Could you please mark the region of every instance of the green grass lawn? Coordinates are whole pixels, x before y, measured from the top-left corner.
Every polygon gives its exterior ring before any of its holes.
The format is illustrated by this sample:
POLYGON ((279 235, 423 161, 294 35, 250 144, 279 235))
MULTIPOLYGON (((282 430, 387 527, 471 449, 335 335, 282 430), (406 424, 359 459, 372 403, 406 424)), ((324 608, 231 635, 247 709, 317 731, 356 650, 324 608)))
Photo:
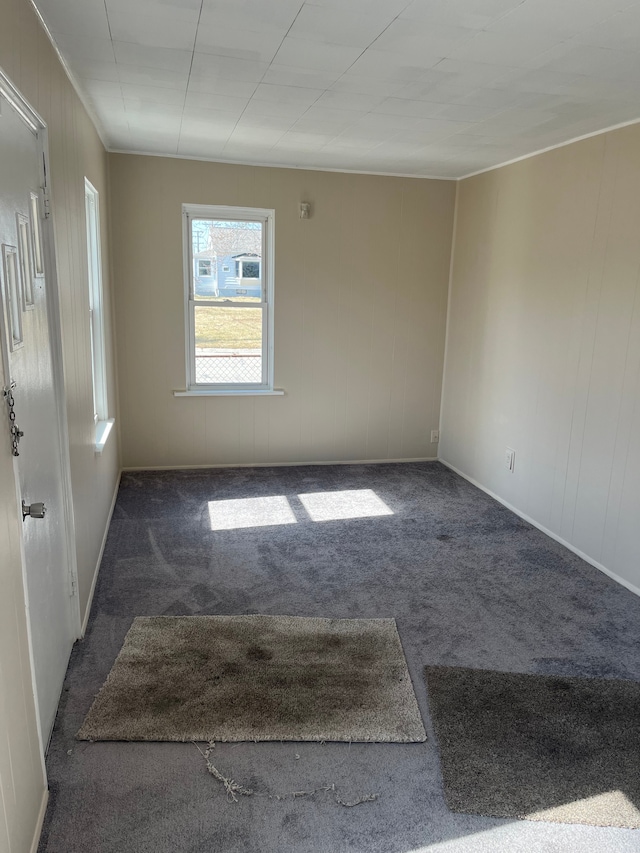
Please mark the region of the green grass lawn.
POLYGON ((239 308, 230 307, 220 308, 199 307, 195 307, 195 330, 196 348, 253 349, 260 350, 262 345, 262 314, 261 309, 239 308))

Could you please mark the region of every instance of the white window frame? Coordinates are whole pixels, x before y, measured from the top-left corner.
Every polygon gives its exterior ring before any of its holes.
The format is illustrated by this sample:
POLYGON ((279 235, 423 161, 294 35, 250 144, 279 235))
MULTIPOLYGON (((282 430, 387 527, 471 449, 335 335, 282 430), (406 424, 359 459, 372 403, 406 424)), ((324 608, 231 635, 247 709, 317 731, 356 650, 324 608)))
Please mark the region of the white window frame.
POLYGON ((256 279, 260 280, 262 277, 262 263, 261 258, 250 259, 246 256, 241 256, 241 258, 236 261, 239 270, 241 274, 236 276, 240 282, 246 280, 248 281, 256 279), (258 276, 253 278, 244 276, 244 267, 245 263, 255 263, 258 267, 258 276))
POLYGON ((196 259, 197 268, 198 270, 197 277, 213 277, 213 260, 209 259, 196 259), (204 263, 209 265, 209 273, 205 273, 201 272, 201 266, 199 266, 204 263))
POLYGON ((274 388, 274 311, 274 257, 275 213, 274 209, 182 204, 183 226, 183 258, 185 305, 185 327, 186 391, 174 392, 176 396, 206 395, 279 394, 284 393, 274 388), (194 289, 194 269, 191 230, 192 219, 208 219, 238 221, 253 221, 262 223, 262 242, 263 302, 246 302, 227 300, 223 303, 205 299, 196 299, 194 289), (196 383, 195 338, 195 308, 200 306, 209 307, 236 307, 262 310, 262 381, 258 383, 196 383))
POLYGON ((85 176, 85 208, 88 278, 89 316, 93 403, 93 419, 95 426, 95 452, 102 452, 114 420, 109 418, 106 361, 104 299, 102 275, 100 216, 99 193, 85 176))

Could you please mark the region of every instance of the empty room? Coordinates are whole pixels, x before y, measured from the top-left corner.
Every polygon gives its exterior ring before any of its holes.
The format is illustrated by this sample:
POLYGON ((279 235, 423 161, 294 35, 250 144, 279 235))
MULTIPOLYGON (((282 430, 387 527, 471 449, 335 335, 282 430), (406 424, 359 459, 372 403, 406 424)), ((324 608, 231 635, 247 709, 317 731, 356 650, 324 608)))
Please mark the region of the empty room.
POLYGON ((0 853, 487 853, 636 853, 640 842, 640 1, 620 0, 0 0, 0 853))

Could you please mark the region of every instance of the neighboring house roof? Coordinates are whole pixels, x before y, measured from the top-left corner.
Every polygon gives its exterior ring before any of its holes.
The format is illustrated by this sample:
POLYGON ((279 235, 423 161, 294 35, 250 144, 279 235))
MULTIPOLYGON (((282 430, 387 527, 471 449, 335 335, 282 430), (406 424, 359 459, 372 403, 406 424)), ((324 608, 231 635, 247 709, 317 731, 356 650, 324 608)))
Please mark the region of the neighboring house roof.
POLYGON ((260 259, 262 255, 255 253, 240 253, 242 254, 233 255, 232 258, 237 260, 238 259, 252 258, 256 258, 260 259))
POLYGON ((210 249, 206 249, 196 253, 193 253, 193 259, 216 259, 217 256, 215 251, 210 249))

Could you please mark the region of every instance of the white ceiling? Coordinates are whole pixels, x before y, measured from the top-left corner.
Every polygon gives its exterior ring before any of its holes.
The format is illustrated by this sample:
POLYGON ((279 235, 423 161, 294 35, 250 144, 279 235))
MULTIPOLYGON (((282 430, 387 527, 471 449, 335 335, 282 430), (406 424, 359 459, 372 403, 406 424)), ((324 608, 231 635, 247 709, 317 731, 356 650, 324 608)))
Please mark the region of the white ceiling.
POLYGON ((101 126, 111 149, 254 163, 426 176, 460 177, 604 128, 640 118, 640 2, 625 0, 256 0, 34 0, 101 126))

